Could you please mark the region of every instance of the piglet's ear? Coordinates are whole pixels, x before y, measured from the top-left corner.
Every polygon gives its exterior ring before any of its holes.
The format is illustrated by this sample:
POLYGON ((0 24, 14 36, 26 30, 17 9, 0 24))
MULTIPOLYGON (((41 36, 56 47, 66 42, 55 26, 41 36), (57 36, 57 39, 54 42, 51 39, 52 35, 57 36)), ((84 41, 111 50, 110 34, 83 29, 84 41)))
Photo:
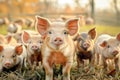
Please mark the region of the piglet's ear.
POLYGON ((24 31, 22 34, 22 41, 23 43, 27 43, 27 42, 30 38, 30 34, 28 32, 24 31))
POLYGON ((39 33, 43 36, 47 35, 46 34, 46 31, 47 29, 50 25, 50 21, 48 19, 38 16, 36 16, 36 28, 39 33))
POLYGON ((67 20, 66 25, 67 27, 70 35, 72 36, 76 34, 78 31, 79 23, 78 25, 79 19, 72 19, 68 21, 67 20))
POLYGON ((100 45, 102 47, 106 47, 107 45, 107 41, 103 41, 100 45))
POLYGON ((96 35, 96 31, 94 27, 93 29, 92 29, 87 33, 90 35, 91 39, 95 39, 96 35))
POLYGON ((12 37, 13 36, 9 35, 5 38, 7 39, 7 43, 10 43, 11 39, 12 41, 12 37))
POLYGON ((119 33, 116 38, 117 38, 118 41, 120 41, 120 33, 119 33))
POLYGON ((21 55, 23 51, 23 49, 22 45, 17 46, 15 47, 15 51, 17 55, 21 55))
POLYGON ((3 50, 3 46, 1 44, 0 46, 0 52, 4 51, 3 50))

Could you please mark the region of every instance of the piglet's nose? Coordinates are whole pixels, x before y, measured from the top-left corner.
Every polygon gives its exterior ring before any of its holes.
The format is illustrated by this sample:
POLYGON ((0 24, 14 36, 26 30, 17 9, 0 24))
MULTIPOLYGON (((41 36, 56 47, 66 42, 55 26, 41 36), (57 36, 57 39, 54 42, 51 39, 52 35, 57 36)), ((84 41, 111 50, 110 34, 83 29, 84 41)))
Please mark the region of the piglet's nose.
POLYGON ((37 50, 38 48, 38 46, 34 45, 32 47, 33 50, 37 50))
POLYGON ((10 62, 6 62, 5 65, 6 66, 10 66, 12 64, 10 62))
POLYGON ((114 52, 113 50, 113 54, 116 55, 119 53, 116 49, 114 52))
POLYGON ((62 39, 61 38, 57 38, 53 41, 58 42, 62 42, 62 39))
POLYGON ((60 38, 58 37, 54 39, 54 43, 57 45, 59 45, 63 43, 63 40, 60 38))

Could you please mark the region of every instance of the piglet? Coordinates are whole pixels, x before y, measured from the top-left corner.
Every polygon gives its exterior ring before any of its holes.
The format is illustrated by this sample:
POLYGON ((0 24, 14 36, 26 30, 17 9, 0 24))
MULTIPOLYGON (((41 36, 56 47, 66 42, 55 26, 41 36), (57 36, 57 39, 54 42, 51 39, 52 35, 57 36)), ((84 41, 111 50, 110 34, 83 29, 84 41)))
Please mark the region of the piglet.
POLYGON ((7 40, 6 40, 4 35, 0 34, 0 44, 6 44, 7 42, 7 40))
POLYGON ((12 34, 20 32, 22 30, 22 26, 16 23, 10 23, 7 28, 8 33, 11 33, 12 34))
POLYGON ((118 33, 116 37, 108 35, 109 34, 103 34, 98 37, 95 43, 95 52, 98 57, 97 57, 99 65, 100 64, 102 64, 106 72, 107 68, 107 60, 114 60, 115 66, 116 71, 119 71, 120 69, 119 65, 120 67, 119 63, 120 65, 120 32, 119 35, 118 33), (101 59, 102 62, 101 63, 99 62, 101 59))
POLYGON ((90 67, 93 63, 94 59, 94 42, 96 35, 96 31, 94 27, 93 29, 92 29, 87 32, 83 32, 79 34, 78 35, 75 39, 77 41, 76 45, 77 49, 77 66, 79 69, 80 63, 84 64, 84 60, 87 60, 85 59, 89 60, 90 64, 90 67))
POLYGON ((30 66, 33 66, 36 62, 36 66, 38 66, 39 62, 43 61, 42 60, 41 51, 41 47, 43 43, 43 40, 41 36, 36 34, 37 35, 32 35, 29 33, 25 31, 24 31, 22 35, 22 41, 25 45, 26 43, 27 48, 27 52, 28 56, 27 60, 28 60, 30 66))
POLYGON ((7 35, 5 36, 1 34, 0 35, 0 44, 17 44, 17 41, 14 39, 15 38, 10 35, 7 35))
POLYGON ((0 45, 0 66, 1 64, 0 68, 0 72, 6 70, 13 70, 20 69, 24 66, 22 65, 26 66, 26 56, 27 58, 26 50, 25 46, 24 46, 20 44, 19 44, 15 46, 11 45, 0 45))
POLYGON ((45 38, 42 48, 42 63, 45 70, 46 75, 45 80, 53 80, 53 75, 54 77, 53 71, 54 73, 53 68, 55 66, 60 65, 62 66, 62 70, 63 80, 70 80, 70 71, 73 63, 73 59, 75 52, 75 48, 73 40, 72 40, 71 36, 75 35, 78 31, 78 20, 80 19, 72 19, 64 22, 60 21, 52 21, 52 22, 45 18, 38 16, 36 17, 37 21, 36 24, 36 28, 41 35, 45 38))
POLYGON ((14 34, 7 34, 13 36, 13 38, 15 38, 17 42, 18 43, 22 43, 22 37, 21 39, 22 34, 24 31, 30 34, 34 35, 35 33, 35 35, 39 33, 33 30, 23 30, 14 34))
POLYGON ((0 18, 0 25, 8 25, 10 22, 8 18, 6 17, 2 18, 0 18))

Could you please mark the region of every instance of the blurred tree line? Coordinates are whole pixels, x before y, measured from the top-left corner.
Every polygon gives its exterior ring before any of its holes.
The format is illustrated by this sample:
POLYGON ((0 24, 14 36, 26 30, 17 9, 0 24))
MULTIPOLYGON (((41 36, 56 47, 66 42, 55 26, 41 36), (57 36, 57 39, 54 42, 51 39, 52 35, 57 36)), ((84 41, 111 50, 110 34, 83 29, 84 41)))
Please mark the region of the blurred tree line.
POLYGON ((85 11, 85 9, 80 7, 79 2, 79 0, 73 0, 76 4, 76 6, 73 10, 70 5, 67 4, 58 6, 59 2, 58 4, 58 0, 0 0, 0 11, 1 15, 9 15, 7 16, 12 15, 16 15, 29 14, 44 13, 84 13, 85 11), (63 10, 62 7, 65 6, 65 7, 63 10))
MULTIPOLYGON (((59 15, 64 14, 62 15, 67 14, 78 15, 83 14, 89 16, 91 16, 94 20, 96 16, 100 15, 100 18, 106 14, 106 15, 110 15, 110 17, 112 13, 114 18, 115 16, 115 19, 120 20, 120 0, 107 0, 110 1, 110 6, 111 6, 109 10, 107 9, 102 10, 98 9, 96 9, 96 6, 99 4, 95 4, 97 3, 95 2, 99 0, 86 0, 84 1, 87 1, 86 5, 85 3, 83 8, 80 3, 85 0, 77 0, 73 0, 74 3, 72 4, 59 5, 59 0, 0 0, 0 17, 5 16, 9 17, 10 18, 12 16, 34 16, 34 15, 42 13, 42 15, 51 14, 49 13, 54 14, 61 14, 59 15), (73 6, 70 5, 73 5, 74 5, 74 9, 73 7, 72 9, 73 6), (64 9, 63 7, 64 5, 64 9), (101 14, 102 14, 104 15, 101 15, 101 14)), ((104 7, 104 4, 103 5, 104 7)))

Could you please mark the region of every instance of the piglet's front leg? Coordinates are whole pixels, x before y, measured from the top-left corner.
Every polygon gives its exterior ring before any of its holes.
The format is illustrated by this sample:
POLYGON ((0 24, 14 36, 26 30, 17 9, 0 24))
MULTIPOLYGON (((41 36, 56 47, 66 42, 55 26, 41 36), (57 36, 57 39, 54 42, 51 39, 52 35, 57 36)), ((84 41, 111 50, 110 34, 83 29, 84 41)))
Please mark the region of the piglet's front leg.
POLYGON ((0 74, 2 72, 3 68, 1 62, 0 65, 0 74))
POLYGON ((115 64, 115 69, 117 70, 115 70, 118 75, 119 69, 119 58, 115 58, 114 60, 115 64))
POLYGON ((107 70, 107 64, 106 59, 103 55, 101 58, 102 59, 103 69, 105 73, 107 70))
POLYGON ((53 69, 51 65, 50 66, 48 62, 45 61, 47 60, 43 60, 43 66, 45 70, 46 76, 45 75, 45 80, 53 80, 53 69))
POLYGON ((70 80, 70 72, 72 64, 73 63, 69 62, 64 66, 63 67, 63 72, 62 70, 63 74, 63 80, 70 80))

